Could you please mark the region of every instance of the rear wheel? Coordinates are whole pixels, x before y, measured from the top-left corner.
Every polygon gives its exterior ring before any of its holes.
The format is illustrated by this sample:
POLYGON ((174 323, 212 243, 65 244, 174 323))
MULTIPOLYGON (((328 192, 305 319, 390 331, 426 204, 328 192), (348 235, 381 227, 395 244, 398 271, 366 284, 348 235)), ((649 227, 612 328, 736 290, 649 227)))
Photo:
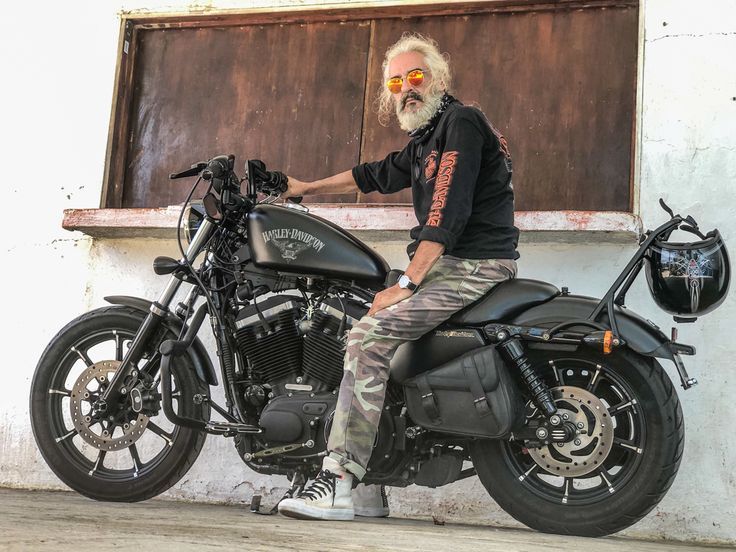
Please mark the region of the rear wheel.
MULTIPOLYGON (((154 346, 148 357, 141 360, 137 368, 141 375, 148 374, 148 389, 143 389, 149 410, 137 414, 131 407, 130 392, 125 395, 120 405, 110 405, 103 416, 92 407, 105 390, 146 314, 127 307, 109 307, 90 312, 71 322, 57 334, 43 353, 32 382, 30 408, 33 432, 39 448, 48 465, 65 484, 84 495, 98 500, 131 502, 148 499, 168 489, 187 472, 199 454, 206 438, 205 433, 171 424, 162 413, 155 414, 160 399, 159 356, 154 346)), ((194 394, 208 395, 208 386, 198 379, 188 357, 182 356, 172 368, 174 410, 189 417, 209 419, 209 409, 206 404, 194 404, 194 394)), ((170 330, 163 339, 177 339, 170 330)))
MULTIPOLYGON (((679 466, 684 444, 684 426, 682 413, 675 389, 662 368, 654 359, 644 358, 627 351, 605 356, 588 352, 558 353, 532 351, 529 358, 552 390, 559 413, 578 427, 580 432, 573 442, 528 449, 522 441, 478 441, 473 445, 472 458, 479 477, 489 493, 504 510, 529 527, 545 532, 586 536, 601 536, 616 532, 636 523, 660 501, 673 482, 679 466)), ((528 417, 536 415, 533 407, 527 406, 528 417)))

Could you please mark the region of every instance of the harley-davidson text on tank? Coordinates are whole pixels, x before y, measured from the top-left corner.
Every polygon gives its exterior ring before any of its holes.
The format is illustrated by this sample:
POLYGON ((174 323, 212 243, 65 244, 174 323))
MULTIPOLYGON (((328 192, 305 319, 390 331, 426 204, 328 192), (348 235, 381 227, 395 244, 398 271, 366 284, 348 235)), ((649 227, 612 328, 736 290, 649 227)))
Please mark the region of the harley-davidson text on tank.
POLYGON ((269 243, 275 246, 279 250, 282 257, 287 263, 296 260, 298 254, 310 248, 319 253, 325 247, 325 243, 311 234, 302 230, 295 228, 278 228, 262 232, 262 236, 265 243, 269 243))

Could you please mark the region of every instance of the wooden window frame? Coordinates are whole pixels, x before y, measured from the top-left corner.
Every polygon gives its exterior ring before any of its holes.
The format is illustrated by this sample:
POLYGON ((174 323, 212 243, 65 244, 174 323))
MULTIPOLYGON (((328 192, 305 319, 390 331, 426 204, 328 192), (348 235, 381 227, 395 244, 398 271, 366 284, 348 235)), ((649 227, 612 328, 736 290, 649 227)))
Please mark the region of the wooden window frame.
MULTIPOLYGON (((559 0, 555 2, 534 0, 487 0, 462 3, 445 3, 418 5, 392 5, 369 7, 351 7, 347 6, 266 8, 242 10, 221 10, 214 13, 192 14, 161 13, 141 14, 124 14, 122 18, 105 164, 100 210, 67 210, 63 224, 64 228, 81 230, 91 235, 110 236, 124 235, 131 216, 137 216, 144 225, 147 221, 160 228, 170 228, 170 222, 162 223, 161 213, 167 210, 146 208, 121 209, 133 92, 137 32, 154 29, 175 29, 267 24, 293 24, 332 21, 352 21, 452 15, 456 16, 501 13, 616 7, 641 7, 641 0, 559 0), (118 216, 106 216, 104 212, 119 210, 118 216), (104 224, 105 218, 110 219, 111 227, 104 224)), ((638 116, 640 107, 639 84, 641 77, 641 36, 638 49, 639 65, 632 94, 635 99, 634 119, 632 123, 631 166, 629 173, 629 208, 627 212, 604 211, 550 211, 516 212, 521 230, 566 231, 573 230, 632 235, 640 233, 641 224, 635 213, 637 208, 638 116)), ((318 204, 313 211, 341 222, 349 229, 366 230, 376 208, 390 212, 379 226, 369 228, 376 230, 402 230, 411 226, 405 219, 411 218, 406 205, 383 204, 376 206, 353 204, 318 204)))

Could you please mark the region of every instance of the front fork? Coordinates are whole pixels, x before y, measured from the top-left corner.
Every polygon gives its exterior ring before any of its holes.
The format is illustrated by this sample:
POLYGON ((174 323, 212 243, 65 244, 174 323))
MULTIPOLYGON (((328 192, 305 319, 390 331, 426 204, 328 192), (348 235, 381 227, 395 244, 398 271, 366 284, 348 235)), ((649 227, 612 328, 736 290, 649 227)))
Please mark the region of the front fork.
MULTIPOLYGON (((100 398, 97 408, 104 411, 109 404, 117 404, 123 396, 129 392, 126 382, 136 380, 138 376, 137 365, 149 346, 150 339, 155 336, 168 313, 169 306, 183 281, 176 275, 172 275, 159 298, 151 304, 150 311, 142 323, 120 365, 100 398)), ((209 239, 216 224, 207 218, 205 218, 185 253, 185 257, 180 260, 181 265, 192 264, 209 239)))

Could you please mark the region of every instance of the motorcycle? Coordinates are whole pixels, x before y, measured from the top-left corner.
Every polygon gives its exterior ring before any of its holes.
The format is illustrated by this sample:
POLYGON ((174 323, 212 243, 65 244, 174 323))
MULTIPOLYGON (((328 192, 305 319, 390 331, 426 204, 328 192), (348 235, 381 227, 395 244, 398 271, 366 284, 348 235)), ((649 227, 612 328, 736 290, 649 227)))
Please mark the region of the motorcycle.
MULTIPOLYGON (((375 293, 395 282, 399 275, 375 251, 330 222, 312 215, 298 201, 275 204, 287 188, 287 177, 256 160, 247 160, 243 180, 235 174, 232 154, 200 163, 169 178, 197 177, 178 219, 189 243, 185 252, 179 235, 180 260, 158 256, 152 265, 156 274, 170 276, 161 296, 154 301, 124 296, 105 297, 110 305, 84 314, 66 325, 46 347, 33 376, 30 405, 33 434, 46 463, 67 486, 95 500, 133 502, 157 496, 182 479, 197 458, 208 434, 233 438, 239 456, 254 472, 289 476, 291 496, 319 471, 334 413, 348 331, 367 311, 375 293), (209 392, 219 382, 209 355, 197 334, 207 316, 213 333, 226 404, 218 405, 209 392), (201 180, 209 187, 200 203, 191 200, 201 180), (175 306, 174 297, 183 284, 190 288, 175 306), (222 420, 210 419, 213 409, 222 420)), ((545 282, 519 278, 506 281, 419 340, 402 345, 391 362, 391 375, 372 456, 363 483, 403 487, 412 484, 434 487, 477 476, 498 505, 528 527, 547 532, 592 536, 608 535, 636 523, 662 499, 677 474, 683 450, 684 421, 676 390, 658 360, 673 361, 685 390, 695 385, 680 358, 696 350, 665 335, 657 326, 624 307, 626 293, 643 267, 658 304, 684 323, 717 307, 725 298, 730 280, 727 252, 717 231, 703 236, 694 219, 674 214, 660 199, 671 220, 641 237, 639 249, 601 300, 576 295, 545 282), (699 235, 698 244, 668 244, 667 238, 677 228, 699 235)), ((258 512, 258 496, 251 505, 258 512)))

